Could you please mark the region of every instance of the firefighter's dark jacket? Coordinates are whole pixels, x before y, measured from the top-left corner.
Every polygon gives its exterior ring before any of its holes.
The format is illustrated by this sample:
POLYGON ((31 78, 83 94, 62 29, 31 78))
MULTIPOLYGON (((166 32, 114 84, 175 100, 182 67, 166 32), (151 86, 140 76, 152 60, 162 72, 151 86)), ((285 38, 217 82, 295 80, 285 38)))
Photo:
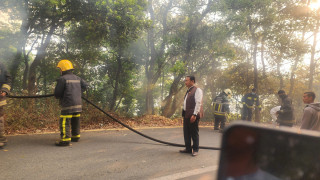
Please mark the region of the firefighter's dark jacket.
POLYGON ((61 110, 61 114, 64 115, 68 115, 74 113, 82 112, 82 101, 81 96, 83 91, 84 92, 85 91, 87 86, 88 86, 86 82, 79 77, 73 74, 72 71, 64 71, 61 77, 57 80, 57 84, 55 88, 54 95, 56 98, 60 100, 60 104, 62 108, 61 110))
POLYGON ((11 89, 11 83, 12 81, 11 76, 4 65, 1 62, 0 65, 0 85, 1 89, 0 89, 2 92, 6 92, 8 95, 11 89))
POLYGON ((241 99, 242 104, 248 108, 250 108, 250 109, 254 107, 254 103, 258 108, 262 108, 261 107, 259 103, 259 98, 257 94, 249 93, 247 93, 244 97, 243 95, 242 101, 241 99))
POLYGON ((230 112, 229 106, 229 102, 227 96, 227 94, 223 92, 221 93, 217 96, 214 99, 213 105, 214 111, 214 115, 217 116, 225 116, 227 115, 225 114, 230 112))
POLYGON ((292 100, 286 95, 285 94, 283 98, 282 99, 281 97, 282 101, 281 107, 279 112, 278 110, 278 117, 277 119, 278 123, 290 124, 294 123, 295 119, 293 112, 294 112, 293 106, 292 104, 292 100))

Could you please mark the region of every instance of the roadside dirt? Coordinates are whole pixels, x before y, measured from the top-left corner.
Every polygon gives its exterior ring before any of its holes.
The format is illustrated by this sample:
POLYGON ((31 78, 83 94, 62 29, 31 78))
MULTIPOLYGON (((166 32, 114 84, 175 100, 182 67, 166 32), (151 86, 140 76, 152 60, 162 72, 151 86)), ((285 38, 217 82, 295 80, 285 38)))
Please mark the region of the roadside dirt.
MULTIPOLYGON (((162 116, 152 115, 146 115, 139 117, 132 118, 120 117, 114 114, 110 114, 114 117, 123 123, 133 128, 152 127, 164 127, 183 126, 182 118, 170 119, 162 116)), ((6 134, 10 135, 21 134, 47 133, 54 132, 59 132, 59 125, 58 120, 56 122, 52 122, 44 125, 44 126, 39 128, 35 127, 22 128, 18 129, 14 129, 9 126, 6 127, 6 134)), ((125 129, 125 127, 109 118, 104 119, 100 119, 96 121, 87 121, 81 122, 81 130, 104 129, 121 129, 121 128, 125 129)), ((213 126, 213 122, 208 122, 200 121, 200 126, 213 126)))

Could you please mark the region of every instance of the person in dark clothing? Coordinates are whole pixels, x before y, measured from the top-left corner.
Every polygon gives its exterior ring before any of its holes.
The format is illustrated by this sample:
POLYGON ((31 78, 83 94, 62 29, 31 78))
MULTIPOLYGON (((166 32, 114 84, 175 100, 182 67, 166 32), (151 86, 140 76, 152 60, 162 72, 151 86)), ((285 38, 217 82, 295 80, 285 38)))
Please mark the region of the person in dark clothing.
POLYGON ((1 62, 0 64, 0 148, 4 147, 5 146, 7 142, 7 138, 5 136, 4 122, 5 120, 4 116, 5 114, 4 108, 7 103, 6 101, 6 97, 9 93, 11 89, 11 76, 4 65, 1 62))
POLYGON ((242 115, 241 119, 244 120, 248 121, 252 121, 252 116, 253 112, 254 104, 261 110, 261 105, 259 103, 259 97, 256 93, 256 89, 254 88, 253 88, 251 93, 248 93, 244 96, 243 97, 241 101, 243 105, 242 111, 242 115))
POLYGON ((72 63, 68 60, 61 60, 56 67, 60 68, 61 76, 57 81, 57 84, 55 88, 54 95, 56 98, 60 100, 61 112, 59 124, 60 126, 60 140, 55 142, 57 146, 69 146, 71 140, 73 142, 78 142, 80 138, 80 114, 82 111, 82 101, 81 96, 83 91, 84 92, 87 86, 87 84, 84 80, 77 76, 72 73, 73 69, 74 69, 72 63), (72 137, 70 134, 70 125, 71 127, 71 131, 72 137))
POLYGON ((315 103, 314 101, 316 97, 315 93, 313 92, 305 92, 303 96, 303 101, 306 105, 304 109, 303 114, 301 121, 302 123, 300 129, 305 129, 309 130, 320 131, 320 104, 319 102, 315 103))
POLYGON ((185 84, 188 89, 185 95, 183 106, 182 116, 183 118, 183 129, 185 145, 186 148, 184 150, 180 150, 180 153, 189 153, 193 155, 191 156, 196 156, 198 155, 199 147, 199 128, 198 126, 200 118, 203 114, 202 101, 203 93, 201 89, 195 86, 194 87, 195 81, 195 77, 193 76, 186 76, 185 80, 185 84), (191 139, 193 142, 193 146, 191 146, 191 139))
POLYGON ((232 94, 232 93, 230 89, 226 89, 214 98, 213 106, 214 114, 214 120, 215 118, 214 125, 214 130, 219 130, 219 126, 220 124, 220 129, 223 129, 225 126, 227 112, 228 113, 230 112, 228 96, 229 98, 232 94))
POLYGON ((294 122, 295 117, 294 119, 293 108, 292 101, 286 94, 284 90, 280 90, 279 89, 278 94, 281 100, 281 107, 279 111, 277 111, 278 119, 277 117, 277 122, 278 122, 280 126, 287 126, 292 127, 294 122))

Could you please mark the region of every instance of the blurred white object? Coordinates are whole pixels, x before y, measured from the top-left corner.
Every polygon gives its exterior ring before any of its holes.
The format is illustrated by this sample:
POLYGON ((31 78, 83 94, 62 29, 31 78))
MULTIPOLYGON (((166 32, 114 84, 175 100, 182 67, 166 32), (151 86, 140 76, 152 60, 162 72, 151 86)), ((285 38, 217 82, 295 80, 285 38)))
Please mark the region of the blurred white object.
POLYGON ((280 110, 281 106, 275 106, 277 107, 273 107, 270 111, 270 116, 271 114, 273 124, 275 124, 277 119, 278 114, 277 116, 276 112, 280 110))

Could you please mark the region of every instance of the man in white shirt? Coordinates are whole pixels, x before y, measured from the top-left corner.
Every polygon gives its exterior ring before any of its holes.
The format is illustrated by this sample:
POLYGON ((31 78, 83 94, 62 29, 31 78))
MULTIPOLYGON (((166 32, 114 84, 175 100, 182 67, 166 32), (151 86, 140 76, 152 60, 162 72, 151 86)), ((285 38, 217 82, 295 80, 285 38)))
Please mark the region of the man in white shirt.
POLYGON ((195 82, 195 77, 193 76, 186 76, 185 79, 185 84, 188 89, 185 95, 183 106, 183 108, 182 115, 184 119, 183 122, 183 127, 185 146, 186 147, 184 150, 180 150, 181 153, 189 153, 193 155, 191 156, 196 156, 198 155, 199 147, 199 126, 198 128, 200 118, 203 114, 202 107, 202 101, 203 93, 201 89, 194 86, 195 82), (191 146, 191 138, 193 142, 193 146, 191 146))

